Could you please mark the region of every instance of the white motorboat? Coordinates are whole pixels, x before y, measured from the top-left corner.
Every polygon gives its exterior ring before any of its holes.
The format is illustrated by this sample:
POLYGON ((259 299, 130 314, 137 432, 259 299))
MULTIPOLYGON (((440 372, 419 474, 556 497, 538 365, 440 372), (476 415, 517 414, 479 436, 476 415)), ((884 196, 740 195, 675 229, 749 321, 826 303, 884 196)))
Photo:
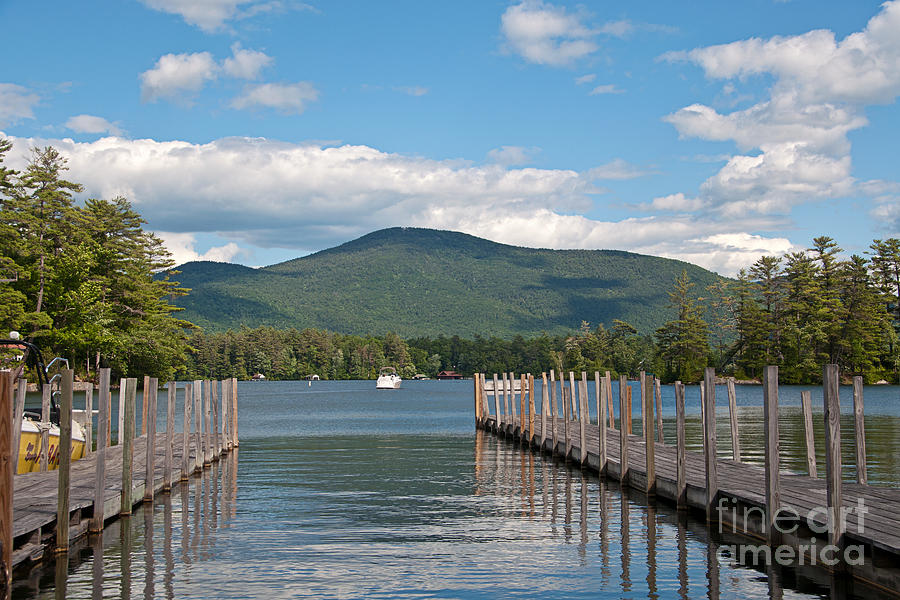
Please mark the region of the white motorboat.
POLYGON ((393 367, 383 367, 380 371, 376 383, 376 389, 399 389, 402 381, 401 377, 397 373, 396 369, 393 367))

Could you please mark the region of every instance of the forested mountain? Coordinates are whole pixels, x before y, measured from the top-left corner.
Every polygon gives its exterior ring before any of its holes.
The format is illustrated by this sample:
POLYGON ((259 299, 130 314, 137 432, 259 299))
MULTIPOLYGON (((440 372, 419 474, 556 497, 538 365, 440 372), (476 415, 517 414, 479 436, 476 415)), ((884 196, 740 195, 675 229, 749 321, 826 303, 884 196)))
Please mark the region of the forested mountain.
POLYGON ((643 333, 651 333, 673 316, 668 294, 676 277, 686 270, 698 296, 707 295, 707 287, 722 280, 718 275, 686 262, 619 251, 530 249, 500 244, 461 233, 414 228, 394 228, 378 231, 331 249, 260 269, 210 262, 192 262, 180 267, 179 281, 192 292, 175 301, 186 310, 180 316, 210 331, 266 326, 281 328, 318 328, 343 333, 362 334, 394 332, 403 337, 446 335, 509 337, 572 332, 584 321, 611 326, 614 319, 626 321, 643 333))

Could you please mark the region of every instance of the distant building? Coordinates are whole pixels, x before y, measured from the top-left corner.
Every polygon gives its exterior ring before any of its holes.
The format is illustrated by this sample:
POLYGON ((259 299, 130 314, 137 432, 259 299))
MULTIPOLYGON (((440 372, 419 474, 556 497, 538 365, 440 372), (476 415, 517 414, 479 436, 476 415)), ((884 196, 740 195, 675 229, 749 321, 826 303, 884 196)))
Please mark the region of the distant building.
POLYGON ((435 378, 440 379, 464 379, 463 375, 460 374, 454 371, 440 371, 435 378))

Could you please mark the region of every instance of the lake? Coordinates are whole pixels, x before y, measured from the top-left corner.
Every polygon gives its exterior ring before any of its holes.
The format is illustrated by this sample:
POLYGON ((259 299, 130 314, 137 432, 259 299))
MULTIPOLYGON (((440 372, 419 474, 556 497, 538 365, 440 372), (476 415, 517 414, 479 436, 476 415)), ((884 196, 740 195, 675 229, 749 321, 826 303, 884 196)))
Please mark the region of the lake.
MULTIPOLYGON (((824 570, 780 567, 766 572, 734 564, 716 553, 725 540, 663 502, 649 504, 642 495, 474 431, 472 381, 409 381, 400 390, 375 392, 374 382, 318 382, 248 382, 240 384, 240 449, 199 476, 107 528, 102 540, 84 541, 66 560, 17 575, 13 598, 91 597, 178 598, 505 598, 557 597, 762 598, 781 593, 798 598, 823 598, 839 592, 850 597, 878 597, 878 592, 850 582, 830 580, 824 570)), ((895 487, 900 479, 900 387, 872 386, 865 389, 869 481, 895 487)), ((803 472, 805 465, 799 391, 812 389, 817 427, 821 428, 821 389, 784 386, 780 390, 783 467, 803 472)), ((761 387, 737 386, 737 400, 745 460, 761 461, 761 387)), ((688 444, 699 449, 699 396, 688 388, 688 444)), ((718 392, 720 455, 731 456, 724 386, 718 392)), ((843 420, 845 478, 853 479, 852 418, 843 420)), ((674 439, 673 392, 663 387, 666 437, 674 439)), ((842 388, 842 406, 851 414, 849 388, 842 388)))

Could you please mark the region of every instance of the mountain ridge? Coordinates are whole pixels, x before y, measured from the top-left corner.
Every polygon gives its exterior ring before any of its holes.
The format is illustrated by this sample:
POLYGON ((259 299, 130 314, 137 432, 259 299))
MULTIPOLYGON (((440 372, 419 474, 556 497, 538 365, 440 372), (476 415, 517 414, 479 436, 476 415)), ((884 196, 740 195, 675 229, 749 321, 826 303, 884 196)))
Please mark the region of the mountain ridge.
POLYGON ((224 263, 190 262, 179 267, 181 284, 193 291, 176 302, 184 311, 180 316, 212 331, 267 325, 279 328, 318 328, 353 334, 396 332, 404 337, 447 335, 512 337, 577 330, 582 321, 609 326, 614 318, 627 321, 647 334, 673 316, 666 306, 675 277, 684 269, 695 283, 696 296, 704 295, 706 287, 722 279, 719 275, 686 262, 616 250, 560 250, 529 248, 497 243, 463 233, 420 228, 396 227, 377 231, 315 253, 257 269, 224 263))

